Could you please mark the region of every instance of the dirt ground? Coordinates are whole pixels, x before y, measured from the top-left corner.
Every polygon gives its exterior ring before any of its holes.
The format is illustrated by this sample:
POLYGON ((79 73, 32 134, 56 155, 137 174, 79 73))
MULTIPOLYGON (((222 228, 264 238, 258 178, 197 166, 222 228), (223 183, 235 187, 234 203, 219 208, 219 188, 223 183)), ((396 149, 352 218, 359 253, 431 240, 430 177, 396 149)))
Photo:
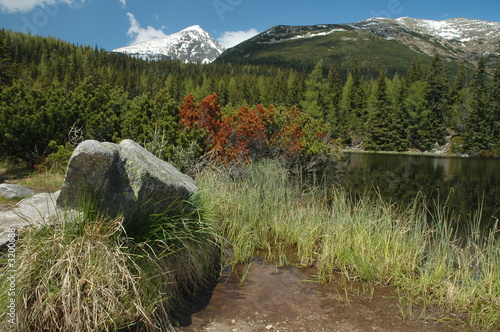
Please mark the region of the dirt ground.
POLYGON ((268 331, 400 331, 404 332, 425 331, 450 331, 463 330, 421 317, 420 311, 402 320, 402 314, 396 292, 388 287, 375 287, 372 293, 368 288, 363 291, 360 285, 352 284, 346 288, 339 285, 323 285, 315 282, 313 277, 296 268, 289 267, 281 269, 261 261, 255 261, 250 266, 245 282, 241 285, 237 276, 229 276, 216 285, 212 292, 205 297, 202 301, 180 316, 181 325, 177 330, 183 332, 204 331, 227 332, 268 331))

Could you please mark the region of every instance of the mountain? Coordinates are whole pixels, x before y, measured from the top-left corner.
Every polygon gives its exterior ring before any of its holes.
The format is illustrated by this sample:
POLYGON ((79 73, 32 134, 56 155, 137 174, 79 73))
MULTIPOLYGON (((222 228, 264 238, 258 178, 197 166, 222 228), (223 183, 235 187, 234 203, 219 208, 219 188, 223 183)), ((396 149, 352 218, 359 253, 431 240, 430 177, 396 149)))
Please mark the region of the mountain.
POLYGON ((195 25, 173 34, 160 38, 147 41, 116 49, 111 52, 123 53, 148 60, 179 60, 186 63, 193 62, 209 63, 213 61, 225 50, 224 46, 215 41, 210 34, 197 25, 195 25))
POLYGON ((456 61, 465 61, 474 65, 480 56, 493 57, 500 57, 500 23, 458 18, 441 21, 434 21, 404 17, 399 19, 373 18, 360 22, 345 24, 328 24, 305 26, 276 26, 224 52, 216 61, 222 62, 264 64, 278 64, 295 67, 300 66, 309 68, 320 59, 346 67, 350 66, 355 59, 365 70, 377 72, 382 68, 387 68, 389 72, 398 72, 405 71, 414 59, 419 59, 424 63, 430 63, 432 56, 437 53, 449 61, 449 67, 457 68, 456 61))
POLYGON ((480 56, 500 56, 500 22, 494 22, 475 20, 464 18, 454 18, 442 21, 436 21, 403 17, 395 20, 383 18, 375 18, 352 25, 369 31, 383 38, 396 40, 408 46, 415 51, 429 55, 433 55, 437 53, 445 57, 455 60, 463 60, 474 64, 480 56))

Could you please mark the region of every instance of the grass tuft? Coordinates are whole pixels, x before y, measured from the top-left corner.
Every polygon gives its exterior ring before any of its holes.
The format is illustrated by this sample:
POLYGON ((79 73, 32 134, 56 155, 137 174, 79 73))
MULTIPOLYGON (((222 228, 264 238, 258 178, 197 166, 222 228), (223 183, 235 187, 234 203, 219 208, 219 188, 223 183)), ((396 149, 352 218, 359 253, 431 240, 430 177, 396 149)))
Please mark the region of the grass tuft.
MULTIPOLYGON (((28 228, 19 233, 19 238, 16 243, 16 265, 15 270, 16 330, 23 331, 167 331, 172 330, 172 318, 175 310, 213 279, 218 251, 200 197, 195 197, 189 203, 193 207, 188 215, 174 214, 169 210, 158 212, 145 222, 155 226, 146 230, 136 240, 130 232, 126 237, 121 218, 110 219, 99 211, 91 200, 84 202, 79 213, 60 213, 56 222, 45 226, 28 228)), ((0 292, 0 305, 5 308, 12 297, 4 281, 9 272, 5 267, 0 274, 2 288, 0 292)), ((13 327, 5 313, 0 315, 0 329, 7 331, 13 327)))

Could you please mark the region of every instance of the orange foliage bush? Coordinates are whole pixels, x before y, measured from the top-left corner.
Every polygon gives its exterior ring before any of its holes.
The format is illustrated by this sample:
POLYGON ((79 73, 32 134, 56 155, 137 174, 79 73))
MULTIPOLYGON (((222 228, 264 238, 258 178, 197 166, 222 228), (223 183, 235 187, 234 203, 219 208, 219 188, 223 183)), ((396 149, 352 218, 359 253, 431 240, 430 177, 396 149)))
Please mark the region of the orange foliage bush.
POLYGON ((181 123, 185 130, 201 129, 206 131, 205 150, 214 161, 227 165, 234 163, 249 163, 261 157, 268 156, 278 156, 293 157, 308 156, 316 154, 327 154, 332 151, 331 147, 334 142, 328 139, 328 131, 326 126, 295 108, 284 112, 278 112, 272 107, 266 108, 261 104, 252 109, 246 106, 240 108, 237 114, 222 116, 216 93, 212 93, 197 104, 192 94, 187 95, 180 109, 181 123))

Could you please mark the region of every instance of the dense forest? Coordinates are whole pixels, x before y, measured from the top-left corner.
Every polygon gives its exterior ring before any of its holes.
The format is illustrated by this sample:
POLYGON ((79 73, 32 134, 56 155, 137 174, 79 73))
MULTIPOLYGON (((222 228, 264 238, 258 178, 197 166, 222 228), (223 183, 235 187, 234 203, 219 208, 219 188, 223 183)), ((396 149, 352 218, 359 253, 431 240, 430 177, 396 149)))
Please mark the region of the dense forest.
POLYGON ((115 142, 125 138, 134 139, 165 159, 193 158, 208 153, 226 163, 236 160, 248 162, 256 158, 279 152, 288 156, 302 156, 325 155, 341 145, 379 151, 429 150, 448 143, 452 152, 493 156, 500 156, 500 62, 487 64, 481 59, 474 69, 462 64, 457 74, 452 76, 446 69, 446 62, 436 55, 429 67, 416 60, 405 73, 385 74, 392 71, 382 68, 378 77, 369 77, 355 60, 347 73, 320 61, 312 70, 305 71, 268 65, 203 64, 186 64, 175 61, 146 61, 88 46, 78 46, 57 39, 25 35, 0 29, 0 156, 24 160, 33 165, 42 165, 47 162, 47 157, 56 158, 83 139, 92 139, 115 142))

